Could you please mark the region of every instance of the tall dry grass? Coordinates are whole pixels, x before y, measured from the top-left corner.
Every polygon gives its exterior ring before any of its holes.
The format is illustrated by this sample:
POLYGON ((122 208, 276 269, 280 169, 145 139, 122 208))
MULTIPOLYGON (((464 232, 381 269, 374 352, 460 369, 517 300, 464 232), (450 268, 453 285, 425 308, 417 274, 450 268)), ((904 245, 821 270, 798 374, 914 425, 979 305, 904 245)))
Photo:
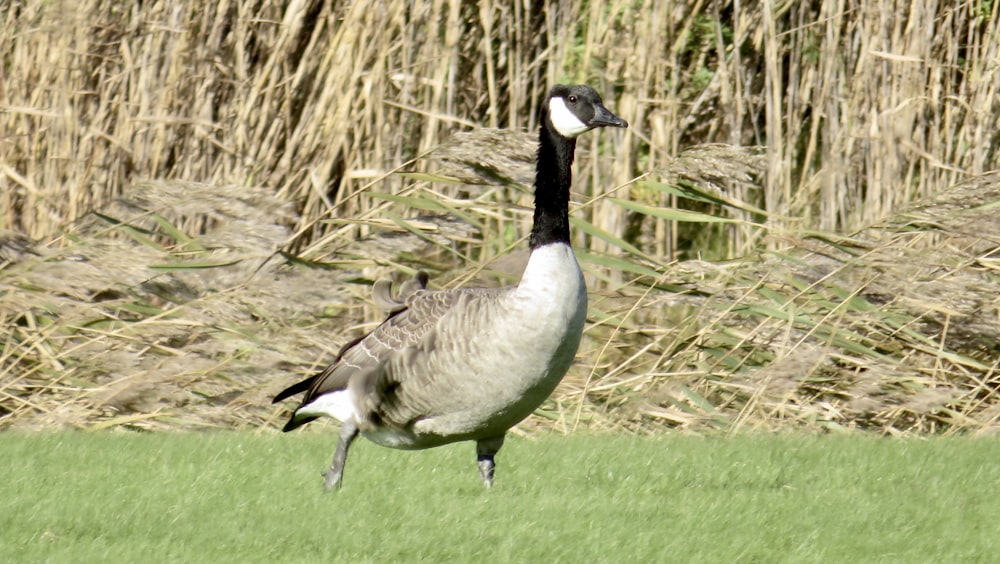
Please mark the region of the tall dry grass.
POLYGON ((779 424, 884 430, 997 429, 998 413, 995 176, 946 192, 955 181, 1000 167, 1000 14, 996 3, 752 3, 583 2, 526 3, 253 1, 52 2, 28 0, 4 4, 0 20, 0 322, 0 425, 194 426, 274 423, 282 414, 265 403, 284 376, 307 374, 381 316, 364 305, 373 277, 430 268, 437 286, 517 274, 496 257, 517 256, 530 222, 531 139, 540 98, 553 82, 592 83, 631 128, 588 136, 579 146, 573 197, 574 238, 594 298, 579 363, 543 413, 557 429, 588 425, 621 429, 770 427, 779 424), (918 212, 897 212, 909 202, 941 193, 945 199, 918 212), (716 264, 675 259, 748 256, 746 261, 716 264), (894 218, 859 236, 833 236, 886 218, 894 218))
MULTIPOLYGON (((196 2, 172 0, 128 4, 107 0, 68 2, 26 0, 7 3, 0 32, 2 147, 0 151, 0 226, 41 238, 118 194, 137 179, 174 178, 211 183, 267 186, 298 206, 306 240, 318 235, 317 217, 352 217, 372 206, 361 189, 457 132, 475 126, 518 128, 531 127, 543 92, 555 81, 592 82, 633 126, 610 140, 587 139, 593 161, 583 154, 576 179, 581 202, 615 189, 615 196, 658 204, 678 203, 658 192, 623 186, 641 174, 655 177, 686 147, 707 142, 767 146, 763 194, 736 185, 729 196, 769 210, 777 226, 851 230, 970 175, 997 168, 1000 124, 1000 20, 997 3, 977 0, 954 6, 921 0, 890 3, 828 1, 820 3, 624 2, 599 3, 568 0, 541 4, 449 1, 362 3, 313 0, 196 2)), ((698 238, 668 220, 646 218, 598 200, 584 218, 610 233, 643 233, 656 253, 697 252, 698 238)), ((729 231, 715 254, 745 252, 760 234, 729 231)), ((381 190, 399 191, 400 181, 388 177, 381 190)))

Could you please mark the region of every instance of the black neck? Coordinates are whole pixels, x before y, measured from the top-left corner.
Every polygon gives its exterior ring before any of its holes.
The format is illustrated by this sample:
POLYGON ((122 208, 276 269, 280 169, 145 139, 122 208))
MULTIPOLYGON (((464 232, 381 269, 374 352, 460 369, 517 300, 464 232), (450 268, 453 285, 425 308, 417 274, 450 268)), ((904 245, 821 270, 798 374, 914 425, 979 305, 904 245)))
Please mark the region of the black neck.
POLYGON ((535 207, 533 225, 529 241, 530 249, 534 249, 551 243, 569 243, 569 218, 568 211, 571 182, 571 167, 574 159, 575 139, 566 138, 554 132, 549 123, 547 112, 543 112, 541 116, 535 187, 535 207))

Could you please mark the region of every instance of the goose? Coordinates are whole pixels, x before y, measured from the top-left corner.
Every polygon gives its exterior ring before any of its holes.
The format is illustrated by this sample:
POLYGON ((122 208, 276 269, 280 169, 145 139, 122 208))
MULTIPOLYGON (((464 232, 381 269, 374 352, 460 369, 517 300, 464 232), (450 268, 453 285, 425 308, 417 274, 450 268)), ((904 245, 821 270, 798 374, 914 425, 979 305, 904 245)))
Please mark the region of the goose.
POLYGON ((535 202, 528 263, 517 286, 428 290, 424 274, 405 284, 394 299, 385 283, 375 283, 375 301, 390 311, 388 318, 368 334, 345 345, 327 369, 276 394, 274 403, 304 392, 304 397, 283 428, 285 433, 325 415, 341 421, 341 429, 331 465, 325 473, 324 490, 340 489, 349 447, 359 434, 378 445, 399 449, 424 449, 461 441, 475 441, 479 475, 487 489, 493 486, 496 456, 509 429, 531 414, 553 391, 573 362, 580 342, 587 309, 587 294, 583 276, 570 244, 568 208, 576 137, 599 127, 628 127, 627 122, 608 111, 595 89, 585 85, 555 85, 541 107, 535 181, 535 202))

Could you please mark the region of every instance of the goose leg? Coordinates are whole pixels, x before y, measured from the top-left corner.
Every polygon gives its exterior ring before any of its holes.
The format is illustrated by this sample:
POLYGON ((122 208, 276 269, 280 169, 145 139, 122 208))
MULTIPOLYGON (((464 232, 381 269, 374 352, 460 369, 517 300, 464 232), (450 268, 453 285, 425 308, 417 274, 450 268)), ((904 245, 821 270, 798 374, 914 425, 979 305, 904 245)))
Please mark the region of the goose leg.
POLYGON ((487 488, 492 488, 495 469, 494 457, 504 443, 505 435, 477 441, 476 447, 478 467, 484 484, 487 488))
POLYGON ((359 431, 353 420, 348 420, 342 424, 339 440, 337 444, 331 465, 325 474, 324 490, 328 492, 341 487, 348 450, 352 441, 357 437, 359 431))

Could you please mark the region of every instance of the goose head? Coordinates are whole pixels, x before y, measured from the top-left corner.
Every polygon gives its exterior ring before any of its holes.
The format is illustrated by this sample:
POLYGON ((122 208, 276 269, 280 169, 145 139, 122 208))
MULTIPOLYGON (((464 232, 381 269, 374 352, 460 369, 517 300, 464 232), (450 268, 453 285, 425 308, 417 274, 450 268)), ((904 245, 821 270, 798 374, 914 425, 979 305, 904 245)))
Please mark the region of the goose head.
POLYGON ((584 85, 556 85, 551 91, 547 100, 548 128, 566 139, 573 139, 585 132, 598 127, 617 127, 628 128, 628 123, 610 112, 604 105, 600 95, 591 87, 584 85))

